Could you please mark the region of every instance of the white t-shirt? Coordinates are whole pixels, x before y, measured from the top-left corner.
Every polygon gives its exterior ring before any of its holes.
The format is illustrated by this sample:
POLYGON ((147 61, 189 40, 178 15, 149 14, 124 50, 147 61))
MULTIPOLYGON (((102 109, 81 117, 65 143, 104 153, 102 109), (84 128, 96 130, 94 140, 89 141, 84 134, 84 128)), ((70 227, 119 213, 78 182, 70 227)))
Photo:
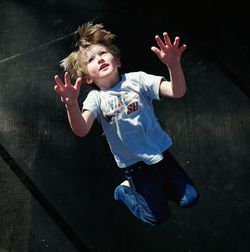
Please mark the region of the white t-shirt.
POLYGON ((165 77, 152 75, 141 71, 122 74, 120 82, 112 88, 107 90, 92 90, 84 101, 82 110, 89 110, 93 115, 101 124, 105 135, 118 166, 124 168, 142 160, 149 165, 159 162, 163 157, 161 153, 172 145, 172 141, 170 137, 161 127, 155 115, 152 103, 153 99, 160 100, 159 93, 160 82, 165 77))

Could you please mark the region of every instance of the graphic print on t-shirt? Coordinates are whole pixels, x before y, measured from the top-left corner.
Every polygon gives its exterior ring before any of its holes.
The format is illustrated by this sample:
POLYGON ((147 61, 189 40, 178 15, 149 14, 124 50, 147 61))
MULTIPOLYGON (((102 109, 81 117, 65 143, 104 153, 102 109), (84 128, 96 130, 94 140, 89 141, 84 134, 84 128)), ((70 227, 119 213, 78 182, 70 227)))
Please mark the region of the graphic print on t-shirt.
POLYGON ((111 95, 106 98, 104 102, 103 113, 105 117, 107 122, 112 123, 116 120, 120 118, 122 114, 130 114, 138 110, 138 99, 139 95, 136 93, 132 93, 122 92, 115 95, 111 95))

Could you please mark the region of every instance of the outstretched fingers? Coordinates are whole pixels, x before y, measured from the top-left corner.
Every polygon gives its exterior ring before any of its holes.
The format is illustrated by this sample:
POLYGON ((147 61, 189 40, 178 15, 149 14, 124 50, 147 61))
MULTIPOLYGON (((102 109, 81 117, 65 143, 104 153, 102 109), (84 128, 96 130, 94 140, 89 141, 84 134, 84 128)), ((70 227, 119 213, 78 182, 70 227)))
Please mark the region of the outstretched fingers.
POLYGON ((161 54, 160 53, 160 51, 157 47, 153 46, 152 45, 151 50, 157 55, 161 54))
POLYGON ((64 88, 64 84, 61 79, 58 75, 55 75, 54 79, 56 83, 56 86, 55 84, 54 89, 56 93, 61 94, 63 92, 64 88))
POLYGON ((179 46, 180 38, 179 37, 175 37, 175 39, 173 45, 174 48, 178 48, 179 46))
POLYGON ((82 83, 82 79, 81 78, 77 78, 77 79, 74 86, 75 90, 77 90, 78 93, 79 91, 82 83))
MULTIPOLYGON (((155 38, 158 45, 161 50, 164 50, 166 48, 171 48, 173 45, 173 47, 178 48, 180 39, 179 37, 176 37, 174 42, 172 46, 172 44, 172 43, 167 32, 164 32, 163 35, 164 41, 161 39, 159 35, 156 35, 155 38)), ((155 51, 155 50, 156 49, 152 50, 155 51)))
POLYGON ((156 41, 161 50, 164 48, 165 48, 165 44, 164 43, 158 34, 157 36, 156 34, 155 39, 156 41))
POLYGON ((179 49, 181 54, 182 53, 183 53, 187 47, 186 43, 185 45, 184 43, 179 49))
POLYGON ((175 39, 173 45, 174 48, 179 50, 180 53, 182 53, 186 48, 187 47, 186 44, 183 44, 179 49, 180 42, 180 38, 179 37, 175 37, 175 39))
POLYGON ((171 47, 172 45, 171 41, 167 32, 164 32, 163 35, 166 46, 171 47))
POLYGON ((54 78, 56 83, 58 87, 63 88, 64 86, 64 84, 61 79, 58 75, 57 76, 56 74, 54 78))
POLYGON ((71 86, 72 84, 71 83, 70 74, 67 72, 65 72, 64 76, 65 86, 68 87, 66 86, 71 86))

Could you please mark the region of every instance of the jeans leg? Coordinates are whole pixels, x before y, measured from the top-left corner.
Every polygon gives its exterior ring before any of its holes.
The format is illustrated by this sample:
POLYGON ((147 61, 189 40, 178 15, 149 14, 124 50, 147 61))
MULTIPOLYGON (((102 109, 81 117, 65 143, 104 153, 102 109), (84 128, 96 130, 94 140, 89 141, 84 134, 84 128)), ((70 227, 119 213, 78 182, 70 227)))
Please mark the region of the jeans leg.
POLYGON ((114 192, 114 196, 115 200, 118 200, 123 202, 128 208, 132 213, 133 215, 142 220, 142 221, 151 225, 153 225, 157 224, 157 221, 153 214, 144 198, 132 188, 129 187, 124 185, 120 185, 118 186, 117 186, 114 192))
POLYGON ((169 211, 168 202, 158 183, 157 170, 153 167, 146 166, 142 169, 139 167, 133 175, 127 178, 130 182, 131 187, 120 185, 115 189, 115 199, 123 201, 124 203, 135 216, 143 221, 148 223, 152 225, 157 225, 162 223, 166 221, 169 217, 169 211))
POLYGON ((153 165, 149 166, 145 165, 145 167, 137 172, 137 173, 133 175, 133 183, 136 190, 139 194, 143 196, 156 219, 157 220, 157 224, 160 224, 166 221, 169 217, 169 210, 168 201, 164 193, 160 184, 159 169, 153 165))
POLYGON ((164 159, 161 164, 161 168, 162 178, 164 178, 163 185, 164 185, 166 194, 169 199, 177 203, 180 207, 187 208, 192 206, 198 201, 199 197, 199 193, 196 187, 192 181, 172 155, 168 150, 164 154, 164 159))

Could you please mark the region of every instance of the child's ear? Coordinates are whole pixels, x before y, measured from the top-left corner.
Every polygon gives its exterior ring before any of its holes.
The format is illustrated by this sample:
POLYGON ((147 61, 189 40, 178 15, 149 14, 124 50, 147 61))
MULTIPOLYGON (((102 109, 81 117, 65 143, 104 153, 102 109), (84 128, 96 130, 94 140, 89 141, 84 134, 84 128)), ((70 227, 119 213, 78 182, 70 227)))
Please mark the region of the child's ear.
POLYGON ((83 77, 83 82, 85 82, 87 84, 92 84, 93 82, 94 81, 90 78, 86 76, 83 77))
POLYGON ((120 68, 121 68, 122 64, 120 59, 118 58, 116 58, 117 63, 117 67, 120 68))

